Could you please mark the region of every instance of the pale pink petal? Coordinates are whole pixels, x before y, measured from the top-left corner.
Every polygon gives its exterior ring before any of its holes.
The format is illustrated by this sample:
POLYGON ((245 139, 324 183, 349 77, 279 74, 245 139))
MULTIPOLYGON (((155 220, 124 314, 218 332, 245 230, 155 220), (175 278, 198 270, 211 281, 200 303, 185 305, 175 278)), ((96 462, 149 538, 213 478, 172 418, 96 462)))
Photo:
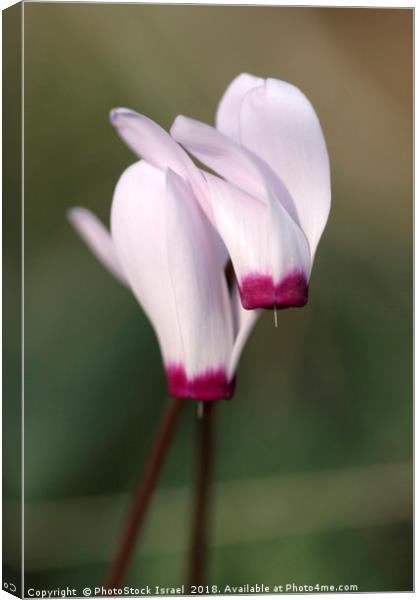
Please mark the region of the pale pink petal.
POLYGON ((240 188, 263 200, 265 196, 265 188, 259 171, 252 156, 246 149, 242 148, 232 140, 212 127, 198 121, 180 115, 175 120, 171 128, 171 134, 175 140, 181 144, 204 164, 240 188))
POLYGON ((269 78, 264 84, 249 91, 242 100, 240 114, 240 139, 243 145, 266 162, 285 185, 293 199, 299 222, 309 241, 312 259, 327 220, 330 208, 330 181, 329 160, 325 142, 318 118, 310 102, 298 88, 285 82, 269 78))
POLYGON ((172 299, 172 284, 169 276, 165 233, 164 212, 166 208, 166 184, 164 172, 152 166, 143 160, 129 167, 122 175, 115 189, 111 213, 111 233, 119 259, 124 269, 131 288, 152 324, 157 335, 165 363, 180 361, 183 355, 182 343, 177 323, 176 308, 172 299))
POLYGON ((235 325, 235 339, 233 347, 229 369, 230 378, 233 378, 236 372, 241 355, 246 342, 254 326, 262 311, 260 309, 250 310, 246 310, 242 307, 238 285, 234 282, 231 294, 231 302, 235 325))
POLYGON ((223 95, 218 107, 216 115, 216 125, 217 129, 227 136, 238 142, 240 141, 239 130, 239 119, 241 104, 245 94, 251 89, 264 83, 263 79, 246 73, 242 73, 235 78, 229 85, 223 95))
POLYGON ((147 117, 127 108, 116 108, 111 111, 110 116, 111 123, 116 129, 119 135, 138 157, 142 158, 154 166, 165 171, 169 168, 179 175, 189 180, 196 193, 204 193, 204 187, 202 179, 197 169, 190 158, 186 153, 162 127, 147 117))
POLYGON ((119 181, 114 196, 111 218, 111 230, 116 249, 130 285, 156 331, 167 372, 171 394, 179 396, 188 396, 204 400, 220 398, 233 392, 231 383, 226 376, 233 336, 231 314, 224 306, 228 303, 220 268, 215 257, 211 237, 207 235, 206 222, 187 184, 173 173, 167 178, 164 172, 143 161, 128 168, 119 181))
POLYGON ((228 368, 233 341, 233 324, 229 296, 224 272, 219 263, 207 220, 188 187, 182 179, 170 170, 167 175, 167 209, 165 213, 169 271, 172 283, 174 301, 177 308, 178 325, 182 334, 184 349, 184 366, 187 380, 189 384, 189 395, 197 397, 194 393, 198 380, 204 399, 211 399, 212 391, 218 395, 231 396, 231 382, 228 377, 228 368), (204 398, 206 385, 208 398, 204 398), (224 392, 216 390, 221 386, 224 392))
POLYGON ((104 266, 123 284, 127 286, 127 282, 117 255, 115 249, 110 233, 98 218, 90 211, 84 208, 78 207, 68 210, 68 219, 90 249, 104 266))
MULTIPOLYGON (((274 307, 282 308, 304 306, 308 298, 308 286, 312 265, 309 243, 303 231, 290 216, 280 203, 273 199, 270 203, 270 217, 269 215, 271 254, 273 258, 272 265, 272 279, 269 288, 271 292, 271 284, 273 284, 274 307)), ((256 306, 261 307, 263 302, 258 302, 256 306)), ((270 297, 266 306, 270 306, 270 297)), ((245 293, 244 284, 241 289, 245 293)))
POLYGON ((268 206, 230 183, 207 172, 205 176, 209 187, 209 196, 211 200, 212 212, 212 221, 225 244, 231 258, 238 281, 250 272, 258 271, 271 272, 271 259, 269 242, 268 238, 269 230, 268 216, 269 212, 268 206))
MULTIPOLYGON (((294 220, 298 222, 295 207, 288 191, 269 166, 257 156, 241 146, 214 128, 195 120, 178 115, 173 124, 171 130, 171 135, 199 160, 240 189, 264 203, 270 203, 270 197, 276 198, 289 213, 294 220)), ((204 193, 205 203, 201 205, 211 220, 210 199, 204 193)))
POLYGON ((213 222, 228 249, 239 285, 243 307, 247 309, 298 306, 305 304, 307 299, 307 287, 311 266, 308 243, 302 231, 279 202, 269 196, 268 204, 262 203, 238 188, 214 175, 206 174, 206 178, 209 188, 213 222))
MULTIPOLYGON (((188 181, 192 188, 203 209, 207 213, 209 209, 206 184, 200 172, 182 147, 162 128, 156 123, 147 117, 126 108, 118 108, 111 111, 110 119, 120 136, 135 153, 152 165, 163 171, 170 169, 188 181)), ((227 253, 216 232, 212 233, 221 265, 225 264, 227 259, 227 253)))

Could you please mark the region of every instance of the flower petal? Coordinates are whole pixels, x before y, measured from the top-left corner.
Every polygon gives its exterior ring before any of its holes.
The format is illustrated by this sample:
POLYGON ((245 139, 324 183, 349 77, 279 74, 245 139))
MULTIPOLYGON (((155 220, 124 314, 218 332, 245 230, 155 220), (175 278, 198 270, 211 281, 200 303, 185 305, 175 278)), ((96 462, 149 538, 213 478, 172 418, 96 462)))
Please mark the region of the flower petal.
POLYGON ((330 208, 330 183, 329 160, 324 138, 318 118, 310 102, 298 88, 285 82, 269 78, 262 86, 255 87, 245 94, 241 104, 240 117, 240 138, 243 145, 264 160, 277 175, 289 191, 295 205, 299 222, 309 241, 312 258, 327 220, 330 208))
POLYGON ((235 324, 235 340, 231 356, 231 360, 229 368, 229 377, 232 379, 235 375, 238 366, 239 360, 246 342, 255 324, 261 313, 260 309, 252 310, 246 310, 242 307, 238 285, 235 281, 231 294, 231 301, 235 324))
POLYGON ((246 93, 253 88, 264 83, 263 79, 246 73, 242 73, 235 78, 229 85, 223 95, 218 107, 216 115, 216 125, 217 129, 227 136, 240 143, 239 124, 239 119, 241 103, 246 93))
POLYGON ((203 172, 209 187, 209 199, 210 209, 207 214, 227 247, 240 285, 242 301, 244 308, 302 306, 307 302, 307 287, 311 266, 308 244, 305 235, 296 220, 293 202, 284 185, 264 161, 211 127, 184 117, 178 117, 171 130, 172 135, 200 160, 229 180, 229 182, 203 172))
POLYGON ((116 108, 111 111, 110 120, 120 136, 138 157, 142 158, 154 166, 165 171, 169 168, 179 175, 189 180, 197 193, 204 193, 205 188, 199 172, 190 158, 168 133, 156 123, 147 117, 127 108, 116 108))
MULTIPOLYGON (((147 117, 129 109, 123 108, 118 108, 111 111, 110 119, 120 136, 135 153, 152 165, 164 171, 170 169, 182 177, 188 180, 204 211, 208 214, 209 208, 207 190, 203 177, 186 152, 163 128, 147 117)), ((224 265, 227 259, 227 252, 218 236, 217 232, 213 232, 220 263, 224 265)))
POLYGON ((237 279, 239 280, 248 273, 256 271, 271 272, 271 265, 270 250, 268 240, 268 208, 266 204, 256 199, 237 187, 207 172, 205 176, 209 189, 209 195, 212 207, 212 221, 224 242, 231 258, 237 279))
POLYGON ((171 136, 203 163, 237 186, 260 199, 264 199, 265 190, 259 172, 251 155, 246 149, 242 148, 229 138, 212 127, 198 121, 180 115, 175 120, 171 128, 171 136))
POLYGON ((228 249, 240 288, 242 303, 245 309, 299 306, 305 305, 307 298, 307 283, 309 279, 311 264, 308 243, 302 231, 279 202, 274 198, 269 198, 269 205, 262 203, 231 184, 211 174, 206 174, 213 214, 213 222, 228 249))
POLYGON ((167 175, 142 160, 125 171, 116 187, 111 216, 111 230, 117 252, 133 291, 149 318, 156 332, 167 371, 171 393, 177 396, 211 400, 233 394, 231 382, 227 378, 227 369, 233 337, 231 315, 225 307, 228 302, 219 264, 213 254, 212 238, 207 235, 206 222, 187 184, 172 172, 167 175))
POLYGON ((172 286, 168 269, 164 221, 162 217, 165 210, 165 174, 143 160, 129 167, 122 175, 115 189, 111 213, 111 233, 119 259, 123 267, 130 285, 135 295, 155 329, 165 363, 180 360, 182 356, 182 344, 176 322, 176 312, 172 297, 172 286))
POLYGON ((68 219, 90 249, 104 266, 123 284, 128 285, 122 268, 116 253, 115 248, 110 233, 98 218, 90 211, 84 208, 76 207, 69 210, 68 215, 68 219))
MULTIPOLYGON (((269 203, 271 195, 275 197, 284 207, 295 221, 298 222, 295 208, 291 197, 288 191, 269 166, 261 159, 220 132, 216 129, 198 121, 181 116, 177 116, 170 131, 172 136, 202 162, 242 190, 265 203, 269 203)), ((210 199, 205 194, 206 204, 203 208, 211 221, 211 210, 209 206, 210 199)))
POLYGON ((183 337, 185 368, 187 379, 190 383, 189 396, 197 397, 197 382, 199 382, 201 396, 212 396, 215 391, 218 397, 230 396, 233 390, 227 373, 233 341, 233 324, 228 290, 224 273, 217 258, 214 242, 206 219, 190 190, 183 180, 172 171, 167 172, 167 188, 166 233, 169 271, 171 277, 174 300, 177 308, 178 325, 183 337))

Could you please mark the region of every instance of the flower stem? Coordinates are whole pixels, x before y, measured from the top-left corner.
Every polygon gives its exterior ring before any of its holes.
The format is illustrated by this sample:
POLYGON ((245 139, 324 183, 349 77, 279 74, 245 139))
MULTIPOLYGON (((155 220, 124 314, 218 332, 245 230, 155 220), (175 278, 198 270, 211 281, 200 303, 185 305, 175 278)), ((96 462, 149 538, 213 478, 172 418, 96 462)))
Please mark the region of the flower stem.
POLYGON ((207 540, 208 518, 210 498, 210 486, 213 457, 214 402, 207 402, 203 404, 203 413, 201 418, 197 420, 198 430, 198 443, 197 466, 194 507, 191 536, 187 583, 187 592, 191 593, 191 586, 203 584, 203 580, 207 546, 207 540))
POLYGON ((137 489, 134 500, 123 530, 114 562, 112 564, 104 585, 109 589, 116 587, 120 587, 132 557, 136 542, 144 522, 154 489, 177 424, 182 407, 186 404, 184 399, 172 399, 162 419, 144 472, 137 489))

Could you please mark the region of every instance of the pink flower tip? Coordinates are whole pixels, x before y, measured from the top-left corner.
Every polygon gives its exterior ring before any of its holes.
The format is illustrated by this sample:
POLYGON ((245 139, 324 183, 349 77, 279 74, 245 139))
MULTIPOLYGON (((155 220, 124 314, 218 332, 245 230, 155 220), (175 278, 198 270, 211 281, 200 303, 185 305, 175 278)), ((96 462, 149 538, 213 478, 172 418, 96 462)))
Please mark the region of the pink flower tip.
POLYGON ((245 309, 254 309, 259 308, 272 309, 276 308, 281 309, 292 307, 301 307, 307 304, 308 298, 308 282, 305 273, 299 269, 295 269, 282 279, 279 284, 274 284, 272 276, 255 273, 248 275, 241 281, 240 289, 241 303, 245 309))
POLYGON ((171 364, 166 367, 166 371, 168 382, 169 392, 172 396, 180 398, 191 398, 200 401, 211 401, 223 399, 228 399, 233 396, 235 387, 235 379, 229 381, 225 369, 221 368, 215 369, 210 369, 189 379, 186 374, 184 367, 179 364, 171 364))

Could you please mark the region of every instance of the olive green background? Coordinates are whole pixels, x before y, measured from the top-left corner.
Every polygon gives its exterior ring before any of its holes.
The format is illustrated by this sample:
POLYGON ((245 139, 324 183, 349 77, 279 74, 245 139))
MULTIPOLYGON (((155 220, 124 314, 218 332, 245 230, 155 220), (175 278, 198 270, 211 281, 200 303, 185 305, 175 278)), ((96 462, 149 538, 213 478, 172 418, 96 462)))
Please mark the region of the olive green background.
MULTIPOLYGON (((332 211, 313 269, 308 306, 279 313, 279 329, 274 329, 272 313, 264 314, 249 340, 240 363, 235 399, 217 406, 217 455, 210 554, 206 581, 210 584, 357 584, 360 591, 412 589, 411 489, 412 407, 412 12, 408 10, 73 4, 25 4, 25 470, 27 587, 100 585, 113 552, 123 515, 168 397, 160 357, 153 330, 133 297, 104 270, 69 226, 65 212, 73 205, 87 206, 108 223, 112 192, 120 174, 135 158, 107 122, 110 108, 123 105, 144 113, 166 128, 179 113, 212 123, 219 96, 234 76, 243 71, 283 79, 299 86, 314 104, 326 137, 332 168, 332 211)), ((130 585, 179 585, 184 579, 195 448, 196 408, 192 402, 186 409, 162 477, 155 505, 127 580, 130 585)))

